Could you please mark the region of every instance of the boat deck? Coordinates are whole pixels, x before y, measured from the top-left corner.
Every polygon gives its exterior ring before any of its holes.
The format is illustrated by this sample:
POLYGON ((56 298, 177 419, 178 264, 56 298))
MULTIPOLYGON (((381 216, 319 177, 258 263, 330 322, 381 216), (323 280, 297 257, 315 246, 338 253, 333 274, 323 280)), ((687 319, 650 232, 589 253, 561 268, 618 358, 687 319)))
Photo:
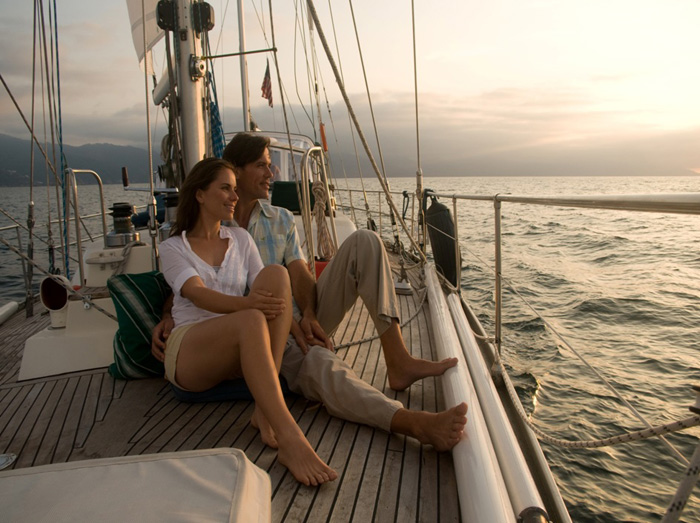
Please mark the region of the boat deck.
MULTIPOLYGON (((22 382, 17 381, 25 338, 49 326, 48 314, 38 314, 27 320, 22 310, 0 328, 0 452, 17 454, 13 469, 67 461, 231 446, 244 450, 249 459, 269 473, 272 486, 272 521, 456 521, 460 519, 454 471, 450 453, 440 453, 414 440, 334 418, 322 406, 298 396, 289 396, 287 405, 318 454, 340 474, 338 480, 317 488, 301 486, 276 460, 276 451, 265 446, 249 423, 253 403, 237 401, 190 404, 175 400, 165 379, 115 380, 103 369, 22 382)), ((389 388, 378 339, 340 349, 337 355, 349 363, 360 377, 409 408, 433 411, 444 408, 439 378, 429 378, 413 385, 409 390, 398 393, 389 388)), ((398 296, 404 323, 421 306, 420 312, 402 328, 407 347, 415 355, 435 359, 427 309, 421 300, 420 284, 413 274, 413 296, 398 296)), ((358 301, 334 335, 336 346, 377 335, 365 307, 358 301)))

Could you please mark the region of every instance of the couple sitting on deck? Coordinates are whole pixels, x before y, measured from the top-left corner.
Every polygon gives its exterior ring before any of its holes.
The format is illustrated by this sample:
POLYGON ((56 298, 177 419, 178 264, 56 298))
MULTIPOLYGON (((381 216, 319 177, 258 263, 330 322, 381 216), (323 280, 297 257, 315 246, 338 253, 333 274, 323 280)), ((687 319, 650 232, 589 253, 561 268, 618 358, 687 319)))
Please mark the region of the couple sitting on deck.
POLYGON ((336 479, 337 474, 316 455, 286 407, 277 375, 284 376, 291 390, 324 405, 333 416, 410 436, 441 451, 451 449, 461 438, 466 421, 466 403, 439 413, 411 411, 360 379, 345 362, 334 354, 330 335, 360 295, 380 335, 390 388, 401 391, 423 377, 440 375, 457 363, 453 358, 437 362, 413 358, 407 351, 400 330, 398 309, 388 257, 379 238, 373 231, 358 231, 345 241, 316 284, 303 257, 291 213, 258 200, 268 198, 272 173, 270 169, 269 138, 240 132, 225 149, 224 160, 209 159, 199 162, 187 177, 180 192, 176 223, 171 237, 160 246, 163 273, 175 293, 171 317, 168 313, 153 331, 153 354, 165 364, 167 378, 177 387, 191 391, 205 391, 228 379, 244 377, 256 402, 251 422, 260 431, 263 442, 279 450, 279 459, 302 484, 315 485, 336 479), (300 311, 300 317, 293 318, 292 295, 300 311), (238 227, 221 226, 221 222, 234 219, 238 227))

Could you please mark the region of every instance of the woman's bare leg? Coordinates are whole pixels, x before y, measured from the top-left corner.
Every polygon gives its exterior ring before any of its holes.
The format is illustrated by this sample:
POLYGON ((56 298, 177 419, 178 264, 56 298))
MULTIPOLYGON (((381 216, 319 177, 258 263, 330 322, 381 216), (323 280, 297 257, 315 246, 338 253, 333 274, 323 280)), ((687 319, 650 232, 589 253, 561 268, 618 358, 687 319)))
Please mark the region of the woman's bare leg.
MULTIPOLYGON (((285 308, 283 313, 272 319, 267 319, 271 350, 277 372, 279 373, 282 359, 290 329, 292 318, 292 303, 290 282, 287 269, 280 265, 269 265, 262 270, 252 285, 251 291, 256 290, 264 290, 272 293, 273 297, 285 299, 285 308)), ((273 448, 278 448, 278 443, 274 431, 260 409, 256 407, 251 419, 251 424, 260 431, 261 438, 265 444, 273 448)))
POLYGON ((307 485, 317 485, 337 478, 337 474, 318 457, 291 415, 285 403, 279 383, 278 373, 270 347, 270 335, 267 328, 267 322, 262 312, 255 310, 245 310, 201 322, 190 329, 184 337, 177 360, 176 381, 189 390, 198 391, 206 390, 227 379, 244 376, 258 408, 270 425, 275 434, 279 449, 278 456, 280 463, 286 466, 298 481, 307 485))

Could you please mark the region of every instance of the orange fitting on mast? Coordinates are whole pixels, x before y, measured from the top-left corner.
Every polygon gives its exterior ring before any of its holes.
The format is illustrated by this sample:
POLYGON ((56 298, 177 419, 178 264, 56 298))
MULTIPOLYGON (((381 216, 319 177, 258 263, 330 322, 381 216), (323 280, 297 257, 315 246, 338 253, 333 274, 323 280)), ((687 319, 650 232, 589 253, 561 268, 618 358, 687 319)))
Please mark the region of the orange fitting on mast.
POLYGON ((320 132, 322 144, 324 152, 328 152, 328 147, 325 132, 325 125, 322 123, 320 123, 320 132))

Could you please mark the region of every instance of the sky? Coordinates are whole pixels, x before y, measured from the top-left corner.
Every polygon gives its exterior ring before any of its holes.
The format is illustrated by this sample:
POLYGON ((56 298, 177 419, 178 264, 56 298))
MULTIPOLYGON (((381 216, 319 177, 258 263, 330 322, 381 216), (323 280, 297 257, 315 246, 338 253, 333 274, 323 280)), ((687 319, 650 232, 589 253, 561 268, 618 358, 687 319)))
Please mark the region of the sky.
MULTIPOLYGON (((425 175, 691 175, 700 171, 700 39, 696 36, 700 1, 555 0, 415 1, 420 143, 420 166, 425 175)), ((64 141, 71 146, 94 142, 145 147, 147 133, 144 78, 132 42, 125 0, 57 0, 64 141)), ((418 167, 410 1, 392 0, 333 1, 332 19, 327 1, 316 0, 316 6, 334 54, 339 50, 345 85, 376 155, 377 149, 350 9, 354 12, 382 153, 388 175, 413 176, 418 167)), ((26 116, 31 115, 32 3, 0 0, 0 72, 26 116)), ((278 56, 293 130, 314 134, 306 114, 312 110, 306 80, 305 56, 295 32, 294 2, 273 0, 278 56)), ((355 162, 348 116, 317 35, 314 43, 320 62, 321 107, 332 152, 348 168, 355 162)), ((252 115, 262 129, 283 129, 282 103, 272 58, 274 109, 259 94, 266 63, 264 53, 248 57, 252 115)), ((217 59, 214 70, 225 130, 235 131, 242 127, 238 58, 217 59)), ((217 54, 238 51, 236 6, 222 0, 211 0, 217 25, 210 35, 217 54)), ((271 36, 269 19, 264 21, 265 41, 259 20, 268 16, 268 1, 245 1, 248 50, 268 48, 271 36)), ((29 136, 7 92, 0 92, 0 132, 21 138, 29 136)), ((163 114, 152 108, 152 137, 158 145, 163 135, 163 114)), ((41 100, 35 101, 35 127, 43 130, 41 100)), ((163 51, 153 56, 158 77, 164 68, 163 51)))

